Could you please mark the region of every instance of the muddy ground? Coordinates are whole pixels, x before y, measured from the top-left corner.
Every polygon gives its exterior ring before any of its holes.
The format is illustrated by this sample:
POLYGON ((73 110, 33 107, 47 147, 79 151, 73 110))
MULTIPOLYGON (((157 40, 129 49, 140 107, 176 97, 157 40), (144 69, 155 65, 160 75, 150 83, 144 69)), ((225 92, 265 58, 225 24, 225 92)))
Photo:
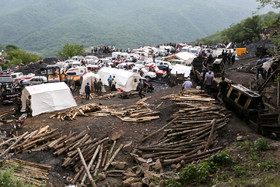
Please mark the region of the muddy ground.
MULTIPOLYGON (((80 132, 84 130, 89 130, 91 136, 94 137, 99 138, 118 132, 122 135, 118 141, 120 143, 127 143, 131 141, 133 142, 133 147, 149 144, 161 135, 152 139, 148 139, 146 143, 141 143, 141 138, 149 133, 158 129, 163 126, 171 115, 176 109, 169 100, 161 100, 161 97, 164 96, 175 93, 179 93, 181 86, 170 87, 166 84, 159 84, 155 83, 155 89, 153 93, 145 94, 152 97, 145 102, 156 106, 163 102, 159 109, 160 113, 160 119, 143 123, 133 123, 123 122, 119 119, 113 116, 103 117, 78 117, 77 120, 71 121, 62 121, 49 118, 52 113, 44 114, 27 119, 19 133, 26 131, 32 131, 41 127, 48 125, 52 128, 58 128, 61 134, 67 134, 74 131, 80 132)), ((49 175, 50 179, 47 186, 55 186, 60 187, 67 183, 67 178, 72 176, 73 174, 71 170, 67 170, 61 166, 63 159, 63 155, 59 156, 53 156, 52 151, 40 151, 42 152, 22 153, 14 156, 24 160, 52 166, 52 169, 49 175)), ((224 147, 224 149, 234 149, 232 143, 236 141, 236 137, 240 135, 249 140, 254 140, 261 136, 257 134, 252 130, 240 119, 233 113, 230 121, 228 125, 219 132, 219 145, 224 147)), ((238 61, 232 66, 226 65, 226 77, 238 83, 248 84, 248 80, 254 81, 255 73, 237 72, 235 67, 243 66, 243 64, 254 63, 256 59, 249 58, 238 61)), ((78 105, 82 105, 88 103, 95 103, 107 106, 114 105, 129 106, 135 103, 140 99, 138 96, 133 98, 123 99, 117 96, 109 99, 94 99, 87 101, 76 94, 77 102, 78 105)), ((98 186, 102 186, 108 183, 112 186, 119 186, 121 182, 121 178, 107 178, 104 182, 98 183, 98 186)), ((121 152, 115 160, 129 162, 131 167, 133 164, 133 160, 127 155, 121 152)), ((273 156, 279 164, 280 162, 280 158, 279 145, 277 149, 267 153, 273 156)), ((14 106, 0 106, 0 112, 11 110, 14 106)), ((269 140, 275 144, 277 144, 277 141, 269 140)))

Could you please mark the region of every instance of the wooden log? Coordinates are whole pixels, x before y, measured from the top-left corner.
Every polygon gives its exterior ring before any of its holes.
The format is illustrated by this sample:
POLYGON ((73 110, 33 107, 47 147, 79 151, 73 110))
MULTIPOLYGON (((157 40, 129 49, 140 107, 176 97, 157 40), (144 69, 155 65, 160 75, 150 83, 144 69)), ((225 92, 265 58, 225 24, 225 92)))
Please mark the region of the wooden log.
POLYGON ((182 160, 186 160, 192 158, 201 156, 207 154, 212 153, 218 151, 222 149, 222 147, 218 147, 213 149, 206 151, 208 152, 204 152, 196 154, 189 156, 184 155, 180 157, 175 159, 165 160, 164 161, 162 164, 164 166, 170 165, 176 163, 180 162, 182 160))
POLYGON ((103 148, 103 144, 101 144, 100 153, 99 151, 99 156, 96 167, 95 166, 94 176, 96 176, 98 172, 99 168, 101 164, 102 158, 103 148))
POLYGON ((102 165, 100 166, 104 167, 105 165, 105 163, 107 158, 108 152, 108 148, 105 152, 102 163, 102 165))
POLYGON ((107 165, 111 157, 111 155, 116 144, 116 140, 115 139, 112 145, 108 154, 107 159, 106 165, 107 165))
POLYGON ((119 152, 123 147, 123 144, 121 144, 117 150, 115 152, 106 165, 105 164, 104 171, 106 171, 112 162, 115 158, 119 152))
MULTIPOLYGON (((101 146, 99 144, 98 146, 95 151, 95 152, 92 157, 88 165, 89 170, 92 166, 97 156, 97 155, 99 152, 101 146)), ((83 185, 86 178, 86 174, 85 174, 82 179, 81 181, 81 185, 83 185)))
POLYGON ((207 143, 206 143, 204 151, 206 151, 209 147, 212 141, 215 128, 216 120, 217 119, 213 119, 211 123, 212 127, 211 128, 210 134, 208 138, 207 143))
POLYGON ((0 155, 0 158, 4 156, 6 154, 17 144, 29 133, 27 132, 26 132, 22 135, 20 136, 22 137, 20 137, 9 147, 0 155))
POLYGON ((45 140, 47 140, 56 136, 59 135, 59 132, 54 132, 54 133, 44 137, 42 137, 39 139, 37 139, 28 143, 24 145, 22 145, 23 149, 21 150, 25 150, 29 148, 34 146, 35 145, 37 144, 35 143, 41 142, 45 140))
POLYGON ((83 166, 82 168, 80 168, 79 172, 75 174, 75 175, 72 181, 71 180, 71 184, 76 184, 77 181, 84 170, 83 166))
POLYGON ((67 135, 65 135, 55 140, 50 143, 49 143, 48 147, 51 148, 52 148, 61 141, 67 137, 67 135))
POLYGON ((77 147, 77 150, 78 152, 83 165, 84 165, 85 170, 88 177, 90 181, 92 186, 95 187, 97 187, 95 182, 92 177, 86 164, 82 154, 79 147, 78 149, 77 147))
POLYGON ((141 140, 142 142, 146 140, 152 136, 160 132, 165 129, 165 128, 171 124, 176 120, 177 120, 177 117, 175 117, 175 118, 161 128, 154 132, 145 137, 141 140))

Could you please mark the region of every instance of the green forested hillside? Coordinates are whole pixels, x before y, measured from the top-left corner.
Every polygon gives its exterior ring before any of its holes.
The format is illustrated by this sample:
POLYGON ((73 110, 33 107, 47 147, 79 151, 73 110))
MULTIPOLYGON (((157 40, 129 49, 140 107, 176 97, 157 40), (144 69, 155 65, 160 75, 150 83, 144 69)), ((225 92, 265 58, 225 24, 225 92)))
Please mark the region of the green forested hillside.
POLYGON ((186 1, 168 0, 141 0, 137 1, 125 0, 83 0, 79 1, 73 0, 43 0, 39 1, 35 0, 2 0, 0 15, 0 43, 5 45, 8 44, 14 44, 23 49, 39 52, 43 56, 53 56, 66 42, 70 43, 83 44, 85 48, 89 48, 93 44, 94 46, 101 45, 114 45, 118 48, 137 47, 141 45, 151 45, 168 42, 174 42, 191 41, 211 34, 243 19, 251 15, 252 11, 256 9, 257 3, 253 0, 216 0, 190 0, 186 1))

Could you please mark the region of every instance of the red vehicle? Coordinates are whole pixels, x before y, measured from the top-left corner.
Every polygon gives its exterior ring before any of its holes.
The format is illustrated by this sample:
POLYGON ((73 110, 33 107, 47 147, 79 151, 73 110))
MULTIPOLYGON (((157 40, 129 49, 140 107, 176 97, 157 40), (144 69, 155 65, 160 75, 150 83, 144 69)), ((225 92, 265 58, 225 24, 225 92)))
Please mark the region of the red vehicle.
POLYGON ((155 72, 158 78, 163 77, 165 77, 167 74, 167 72, 163 70, 161 70, 154 64, 146 64, 145 67, 146 70, 151 72, 155 72))

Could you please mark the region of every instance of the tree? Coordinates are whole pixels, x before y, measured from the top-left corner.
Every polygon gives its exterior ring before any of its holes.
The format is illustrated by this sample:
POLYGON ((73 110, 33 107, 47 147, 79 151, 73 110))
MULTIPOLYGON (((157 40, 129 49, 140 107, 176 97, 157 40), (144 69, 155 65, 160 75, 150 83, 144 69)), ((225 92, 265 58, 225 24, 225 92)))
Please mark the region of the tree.
POLYGON ((58 52, 57 56, 63 59, 67 59, 66 58, 74 56, 79 55, 85 52, 84 47, 83 49, 83 45, 71 44, 67 43, 63 46, 62 51, 58 51, 58 52))
POLYGON ((260 40, 260 35, 262 31, 262 26, 260 22, 260 16, 257 15, 249 18, 248 18, 241 22, 237 24, 233 25, 229 28, 224 31, 223 34, 227 39, 227 40, 231 41, 235 43, 243 43, 244 41, 247 43, 249 43, 260 40))
POLYGON ((6 46, 6 51, 16 50, 20 48, 15 45, 10 44, 6 46))
POLYGON ((272 7, 278 9, 276 8, 280 8, 280 0, 257 0, 258 3, 259 1, 260 5, 261 3, 260 8, 264 7, 268 5, 272 5, 272 7))

